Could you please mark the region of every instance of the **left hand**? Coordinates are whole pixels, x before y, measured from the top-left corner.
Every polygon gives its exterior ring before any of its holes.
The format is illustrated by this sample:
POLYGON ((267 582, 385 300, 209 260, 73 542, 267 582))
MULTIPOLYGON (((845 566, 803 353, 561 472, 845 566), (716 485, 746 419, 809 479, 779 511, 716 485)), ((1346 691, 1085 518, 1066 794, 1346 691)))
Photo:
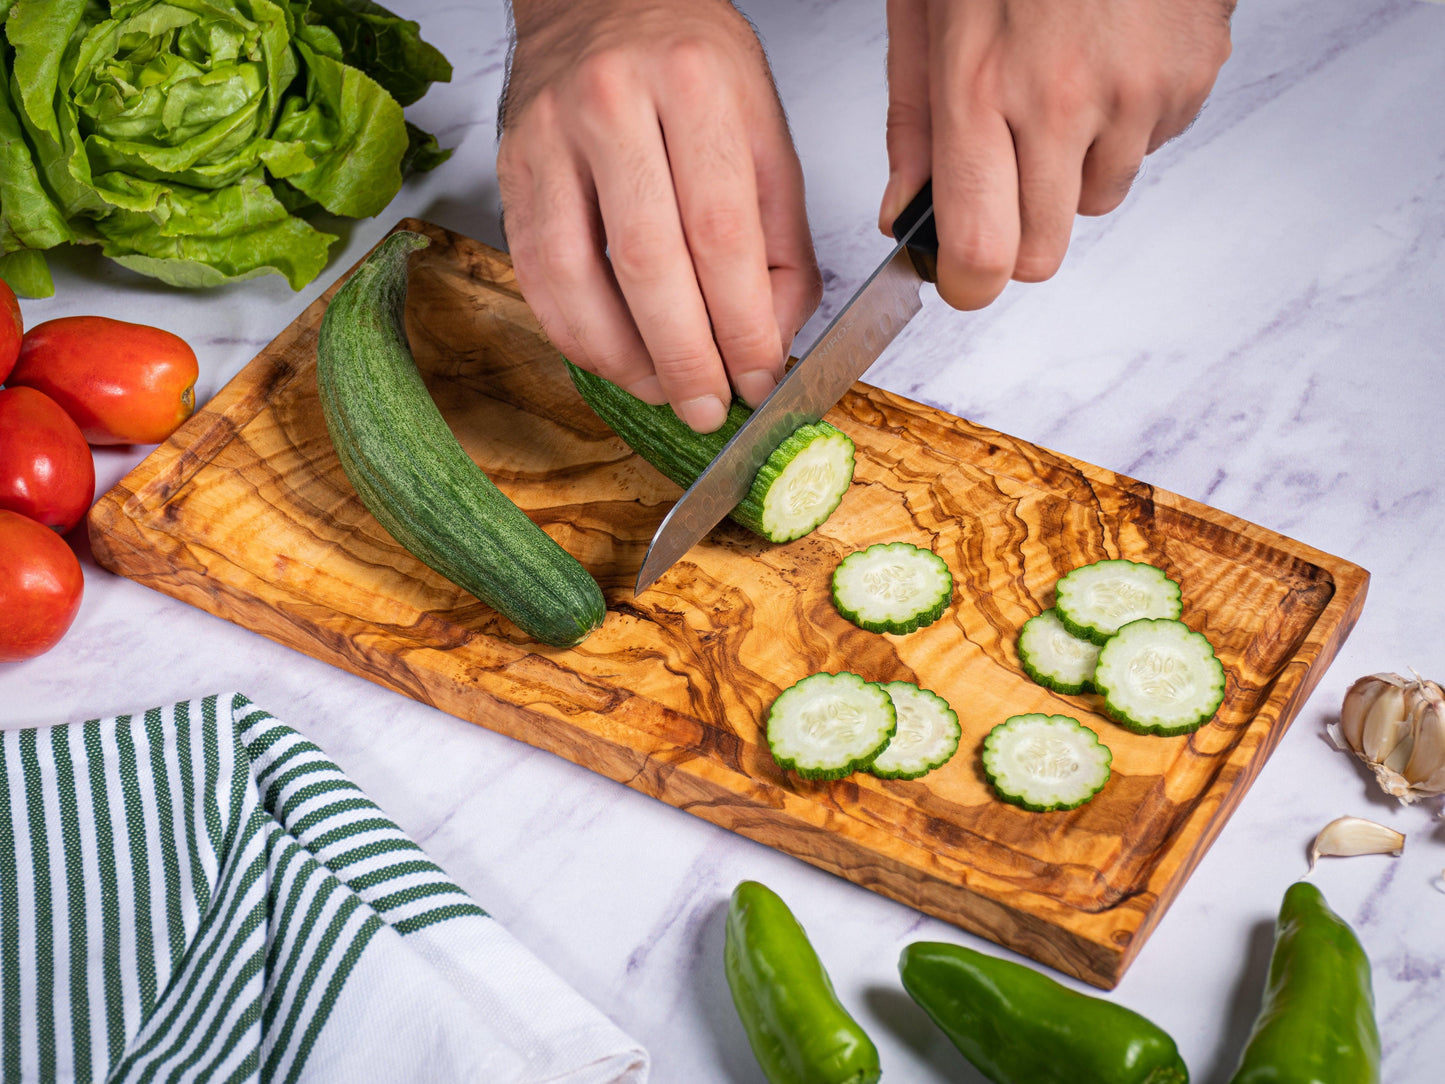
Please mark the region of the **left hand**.
POLYGON ((939 239, 938 286, 941 297, 957 309, 978 309, 994 300, 1010 279, 1035 283, 1053 276, 1065 256, 1075 214, 1102 215, 1117 207, 1128 191, 1144 157, 1192 124, 1230 52, 1230 20, 1235 0, 888 0, 890 102, 887 135, 891 174, 879 214, 884 232, 931 175, 939 239))

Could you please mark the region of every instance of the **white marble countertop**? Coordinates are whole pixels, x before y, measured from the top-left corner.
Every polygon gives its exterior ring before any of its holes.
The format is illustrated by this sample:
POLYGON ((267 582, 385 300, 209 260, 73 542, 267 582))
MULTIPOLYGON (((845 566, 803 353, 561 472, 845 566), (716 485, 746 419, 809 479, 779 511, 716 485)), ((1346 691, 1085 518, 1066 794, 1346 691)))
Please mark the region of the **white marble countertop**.
MULTIPOLYGON (((1011 285, 991 309, 965 317, 932 302, 868 376, 870 382, 1025 439, 1199 500, 1364 566, 1373 576, 1361 621, 1261 774, 1118 988, 1107 996, 1147 1014, 1176 1037, 1197 1082, 1227 1082, 1258 1004, 1274 916, 1286 885, 1305 874, 1308 844, 1322 825, 1347 812, 1382 821, 1408 834, 1404 855, 1324 860, 1312 877, 1357 931, 1372 959, 1387 1082, 1435 1083, 1445 1062, 1445 811, 1440 800, 1400 808, 1322 737, 1352 679, 1368 672, 1409 669, 1445 680, 1445 493, 1440 423, 1445 370, 1445 6, 1401 0, 1250 0, 1235 16, 1235 52, 1194 129, 1152 157, 1123 208, 1103 220, 1080 220, 1063 270, 1046 285, 1011 285)), ((739 879, 757 878, 780 892, 808 929, 842 996, 880 1045, 888 1080, 981 1080, 902 994, 895 970, 900 947, 919 938, 987 943, 550 755, 447 716, 99 569, 80 540, 87 587, 79 617, 63 644, 37 660, 0 667, 0 723, 8 727, 82 719, 238 689, 312 737, 518 938, 651 1051, 657 1082, 761 1081, 729 999, 720 959, 726 898, 739 879)), ((402 215, 416 215, 499 246, 493 117, 506 53, 501 0, 394 0, 455 63, 456 76, 409 111, 457 153, 435 173, 413 180, 380 218, 349 225, 323 277, 296 295, 279 278, 190 295, 158 287, 82 250, 54 258, 57 296, 23 304, 27 324, 78 312, 154 322, 186 336, 203 360, 199 396, 208 398, 402 215)), ((885 175, 882 5, 874 0, 759 0, 744 4, 761 28, 801 152, 829 313, 858 283, 886 246, 873 225, 885 175)), ((97 486, 104 492, 150 449, 100 450, 97 486)))

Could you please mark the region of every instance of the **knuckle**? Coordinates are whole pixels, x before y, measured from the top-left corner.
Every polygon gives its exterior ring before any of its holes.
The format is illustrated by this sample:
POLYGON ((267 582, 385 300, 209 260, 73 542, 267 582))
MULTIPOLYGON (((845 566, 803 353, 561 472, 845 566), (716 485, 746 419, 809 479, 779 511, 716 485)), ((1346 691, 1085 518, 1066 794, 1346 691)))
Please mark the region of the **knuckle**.
POLYGON ((608 255, 615 272, 620 279, 645 284, 655 283, 661 276, 661 261, 656 240, 659 231, 648 228, 645 224, 636 223, 619 230, 608 238, 608 255))
POLYGON ((667 387, 681 391, 685 394, 688 389, 705 389, 711 387, 718 363, 711 351, 689 343, 678 343, 653 352, 653 361, 661 379, 667 387))
POLYGON ((1164 92, 1164 86, 1158 73, 1151 67, 1140 65, 1126 68, 1114 74, 1113 101, 1115 115, 1129 117, 1143 115, 1155 109, 1164 92))
POLYGON ((551 128, 558 124, 563 112, 563 108, 558 89, 555 85, 549 84, 537 88, 525 102, 517 107, 516 111, 509 119, 504 131, 509 132, 551 128))
POLYGON ((633 94, 635 75, 631 60, 625 55, 614 50, 602 49, 589 53, 578 61, 571 78, 577 94, 579 111, 585 118, 599 122, 608 127, 627 113, 633 94))
POLYGON ((746 249, 753 234, 753 223, 742 208, 728 204, 714 203, 703 208, 688 218, 688 234, 690 242, 700 251, 732 254, 746 249))
POLYGON ((719 58, 711 42, 696 36, 680 36, 669 43, 661 59, 662 71, 670 89, 674 92, 701 100, 717 88, 720 72, 719 58))
POLYGON ((982 101, 1000 102, 1006 99, 1015 79, 1016 62, 1007 48, 996 42, 991 46, 985 47, 971 71, 966 66, 945 74, 945 78, 953 81, 952 91, 982 101))
POLYGON ((1092 115, 1098 108, 1098 91, 1095 75, 1077 59, 1060 60, 1057 67, 1049 70, 1047 79, 1033 86, 1026 109, 1036 117, 1045 135, 1054 136, 1068 133, 1080 123, 1080 119, 1092 115))
POLYGON ((1013 273, 1017 255, 1017 241, 996 234, 976 232, 966 237, 948 239, 940 248, 938 288, 940 295, 953 308, 968 310, 983 308, 994 300, 1002 291, 1013 273))
POLYGON ((954 263, 964 269, 970 278, 988 281, 1000 280, 1005 282, 1012 272, 1014 264, 1014 254, 1010 246, 994 239, 985 237, 977 237, 954 245, 952 252, 954 263))
MULTIPOLYGON (((714 337, 723 356, 733 362, 759 362, 769 366, 780 361, 780 342, 777 337, 774 321, 769 318, 764 320, 748 319, 736 320, 717 325, 714 329, 714 337)), ((742 368, 750 368, 755 366, 745 364, 742 368)))
POLYGON ((593 249, 589 241, 585 238, 569 232, 550 232, 537 239, 534 252, 535 265, 547 280, 564 283, 576 281, 590 264, 593 249))
POLYGON ((1064 253, 1053 246, 1029 246, 1021 249, 1013 271, 1012 278, 1017 281, 1031 283, 1043 282, 1053 277, 1057 272, 1062 264, 1064 253))
POLYGON ((931 115, 927 102, 916 102, 912 100, 895 97, 889 101, 886 116, 886 130, 891 133, 896 132, 918 130, 927 131, 930 125, 931 115))
POLYGON ((614 347, 594 349, 589 353, 589 371, 608 380, 621 385, 630 384, 638 373, 640 361, 643 368, 649 368, 644 358, 631 351, 614 347))
POLYGON ((1086 185, 1080 195, 1079 214, 1089 217, 1099 217, 1110 213, 1119 207, 1127 195, 1132 185, 1133 176, 1131 173, 1127 178, 1104 184, 1086 185))
POLYGON ((1121 156, 1096 155, 1091 151, 1091 157, 1086 160, 1078 207, 1079 214, 1094 217, 1110 213, 1121 204, 1131 189, 1142 166, 1142 161, 1138 159, 1130 160, 1121 156))
POLYGON ((630 383, 652 369, 645 353, 632 342, 606 334, 598 327, 576 320, 567 311, 557 312, 550 309, 538 315, 544 332, 557 350, 569 361, 588 372, 620 384, 630 383))

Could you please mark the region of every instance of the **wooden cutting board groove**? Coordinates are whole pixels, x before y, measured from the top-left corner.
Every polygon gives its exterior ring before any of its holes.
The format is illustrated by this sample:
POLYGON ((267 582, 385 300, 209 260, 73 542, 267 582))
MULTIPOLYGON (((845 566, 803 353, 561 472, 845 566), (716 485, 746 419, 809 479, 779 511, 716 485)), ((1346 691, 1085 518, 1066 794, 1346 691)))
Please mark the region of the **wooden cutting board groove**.
POLYGON ((497 484, 599 579, 610 608, 605 626, 576 649, 545 648, 404 552, 363 508, 342 471, 323 425, 315 381, 315 342, 329 292, 308 308, 180 430, 95 505, 89 522, 94 553, 105 567, 416 699, 544 749, 1105 988, 1116 983, 1252 781, 1355 623, 1369 578, 1359 567, 1209 507, 859 383, 828 416, 859 448, 855 482, 834 516, 812 536, 772 547, 727 522, 640 598, 630 590, 650 537, 680 491, 618 441, 581 401, 517 290, 506 255, 423 221, 403 221, 434 240, 412 263, 407 325, 418 364, 453 431, 497 484), (1075 566, 1109 556, 1157 563, 1183 584, 1185 621, 1209 636, 1227 669, 1227 697, 1215 721, 1189 737, 1133 736, 1101 716, 1097 697, 1058 697, 1022 676, 1013 644, 1020 624, 1051 604, 1054 580, 1075 566), (845 669, 875 680, 914 680, 949 699, 964 726, 959 755, 923 780, 803 782, 776 769, 759 724, 778 692, 812 671, 845 669), (992 725, 1025 711, 1072 714, 1094 728, 1114 753, 1114 776, 1098 798, 1076 811, 1032 814, 995 800, 978 765, 978 745, 992 725), (868 634, 838 617, 827 594, 832 568, 852 549, 902 538, 936 550, 955 574, 954 606, 938 624, 905 637, 868 634))

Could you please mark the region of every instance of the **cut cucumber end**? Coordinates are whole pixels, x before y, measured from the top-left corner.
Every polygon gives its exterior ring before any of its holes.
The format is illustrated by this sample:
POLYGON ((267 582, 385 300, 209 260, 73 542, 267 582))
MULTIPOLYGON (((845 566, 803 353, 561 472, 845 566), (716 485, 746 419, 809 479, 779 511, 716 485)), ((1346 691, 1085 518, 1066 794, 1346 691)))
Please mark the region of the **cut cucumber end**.
POLYGON ((952 599, 953 579, 945 561, 935 553, 906 542, 878 543, 849 555, 836 567, 832 580, 832 596, 835 607, 842 616, 859 627, 871 632, 906 634, 927 626, 940 618, 952 599))
POLYGON ((1101 649, 1093 683, 1103 696, 1108 715, 1134 732, 1169 736, 1189 733, 1209 722, 1223 701, 1226 687, 1225 671, 1206 636, 1173 619, 1140 619, 1125 625, 1101 649))
MULTIPOLYGON (((789 542, 812 531, 832 514, 851 484, 856 451, 850 438, 825 421, 801 425, 776 448, 755 475, 746 495, 728 514, 731 519, 771 542, 789 542)), ((575 387, 594 412, 637 454, 678 485, 687 488, 699 477, 753 412, 739 399, 732 400, 726 422, 713 433, 697 434, 668 406, 645 403, 611 382, 566 363, 575 387)))
POLYGON ((839 779, 869 766, 887 745, 896 731, 897 712, 886 689, 852 672, 810 674, 781 693, 770 707, 766 721, 766 739, 778 765, 805 778, 819 780, 839 779))
POLYGON ((867 770, 875 776, 892 779, 916 779, 942 766, 950 760, 957 750, 962 733, 957 715, 942 697, 911 682, 893 681, 882 685, 893 703, 897 716, 896 732, 887 745, 875 758, 867 770))
POLYGON ((801 426, 775 450, 759 471, 754 482, 753 493, 763 491, 761 521, 762 532, 768 540, 778 543, 792 541, 809 533, 829 518, 850 486, 855 466, 855 446, 849 437, 825 422, 801 426))
POLYGON ((1110 777, 1112 754, 1094 732, 1069 716, 1032 713, 1012 717, 992 729, 983 742, 982 762, 985 775, 1001 799, 1036 813, 1072 809, 1084 804, 1102 789, 1110 777))
POLYGON ((1061 620, 1056 609, 1049 609, 1026 621, 1019 633, 1017 648, 1022 669, 1035 682, 1058 693, 1071 695, 1094 691, 1093 677, 1101 646, 1071 633, 1061 620))
POLYGON ((1064 627, 1074 636, 1102 645, 1126 623, 1143 618, 1178 618, 1182 612, 1182 595, 1180 585, 1161 570, 1149 564, 1121 559, 1109 559, 1078 567, 1060 578, 1056 585, 1055 609, 1064 627))

